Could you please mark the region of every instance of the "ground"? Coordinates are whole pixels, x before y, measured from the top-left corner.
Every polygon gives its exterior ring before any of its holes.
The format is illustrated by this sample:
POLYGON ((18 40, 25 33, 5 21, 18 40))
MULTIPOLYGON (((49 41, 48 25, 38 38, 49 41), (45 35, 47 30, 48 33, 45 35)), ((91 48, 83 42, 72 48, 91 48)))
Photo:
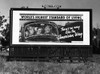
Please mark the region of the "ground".
MULTIPOLYGON (((73 63, 67 62, 63 63, 51 62, 37 62, 29 61, 31 62, 27 61, 6 61, 6 58, 5 60, 4 56, 0 57, 0 74, 100 74, 100 55, 96 54, 93 54, 93 57, 88 59, 92 60, 84 63, 84 62, 73 63)), ((5 57, 7 55, 8 55, 7 53, 3 52, 2 55, 4 55, 5 53, 5 57)))

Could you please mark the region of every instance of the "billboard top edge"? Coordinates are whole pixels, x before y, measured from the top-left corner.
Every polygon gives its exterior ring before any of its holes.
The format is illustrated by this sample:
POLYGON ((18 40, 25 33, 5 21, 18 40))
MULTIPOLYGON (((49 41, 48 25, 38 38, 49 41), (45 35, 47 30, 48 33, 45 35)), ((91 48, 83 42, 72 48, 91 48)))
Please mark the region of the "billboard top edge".
POLYGON ((51 9, 47 8, 49 9, 39 8, 10 8, 10 10, 20 10, 18 11, 22 10, 26 11, 27 10, 35 10, 42 11, 40 10, 44 11, 42 10, 46 11, 44 10, 54 11, 58 11, 56 10, 61 11, 92 11, 92 9, 88 8, 89 9, 85 8, 87 9, 79 8, 74 8, 76 9, 72 8, 66 8, 54 9, 53 8, 51 9))

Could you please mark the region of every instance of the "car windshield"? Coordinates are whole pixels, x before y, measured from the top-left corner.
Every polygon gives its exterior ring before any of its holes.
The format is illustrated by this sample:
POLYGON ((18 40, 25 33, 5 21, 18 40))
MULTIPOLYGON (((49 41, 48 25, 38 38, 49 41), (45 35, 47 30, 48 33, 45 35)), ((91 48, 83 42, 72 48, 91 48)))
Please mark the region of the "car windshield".
POLYGON ((55 36, 57 35, 57 30, 52 24, 48 24, 47 22, 47 24, 41 23, 37 24, 39 23, 31 23, 29 24, 28 24, 25 26, 24 35, 26 38, 36 36, 41 36, 39 35, 44 36, 48 35, 55 36))

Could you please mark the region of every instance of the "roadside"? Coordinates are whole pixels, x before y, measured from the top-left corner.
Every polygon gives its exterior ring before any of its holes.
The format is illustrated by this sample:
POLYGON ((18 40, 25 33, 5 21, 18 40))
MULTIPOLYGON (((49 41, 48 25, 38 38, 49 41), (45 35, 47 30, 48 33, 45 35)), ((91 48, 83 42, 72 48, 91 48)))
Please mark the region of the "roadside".
POLYGON ((81 62, 77 63, 59 63, 55 62, 57 63, 53 62, 41 62, 25 61, 7 61, 5 60, 7 59, 3 58, 5 56, 8 56, 9 55, 8 52, 4 51, 1 53, 0 52, 0 56, 3 56, 3 57, 1 57, 0 58, 0 74, 100 74, 100 54, 93 54, 93 57, 89 58, 89 60, 92 60, 84 63, 84 62, 79 63, 81 62))

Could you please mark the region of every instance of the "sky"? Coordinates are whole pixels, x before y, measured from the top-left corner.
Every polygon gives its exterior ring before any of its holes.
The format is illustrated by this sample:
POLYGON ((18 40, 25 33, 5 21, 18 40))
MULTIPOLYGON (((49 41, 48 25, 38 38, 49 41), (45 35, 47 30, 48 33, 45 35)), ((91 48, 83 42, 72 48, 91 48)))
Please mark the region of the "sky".
POLYGON ((62 7, 60 8, 65 8, 68 9, 66 8, 70 9, 68 8, 73 9, 78 9, 76 8, 83 9, 88 9, 86 8, 91 9, 92 9, 93 13, 92 16, 93 14, 93 19, 92 23, 93 27, 99 27, 100 29, 100 0, 0 0, 0 15, 5 15, 8 20, 9 14, 10 7, 11 8, 19 8, 23 6, 28 6, 30 8, 42 8, 42 5, 61 5, 62 7))

